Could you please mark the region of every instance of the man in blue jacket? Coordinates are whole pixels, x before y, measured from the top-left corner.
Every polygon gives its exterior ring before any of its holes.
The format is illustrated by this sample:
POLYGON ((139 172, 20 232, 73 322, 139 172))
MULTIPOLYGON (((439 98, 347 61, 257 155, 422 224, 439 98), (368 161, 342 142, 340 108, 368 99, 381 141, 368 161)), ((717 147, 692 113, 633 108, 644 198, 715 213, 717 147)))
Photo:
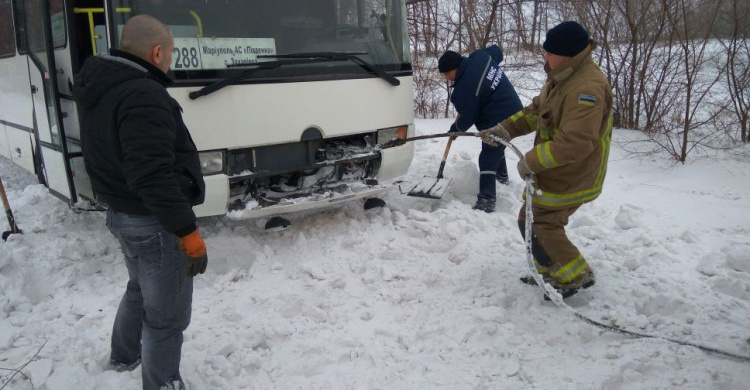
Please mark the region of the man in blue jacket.
MULTIPOLYGON (((438 64, 439 71, 448 81, 453 83, 453 90, 450 99, 459 115, 452 125, 449 132, 465 132, 474 125, 479 130, 489 129, 522 109, 522 104, 514 88, 500 66, 503 58, 502 50, 495 44, 488 48, 475 51, 466 58, 453 51, 446 51, 440 58, 438 64)), ((508 176, 504 153, 505 145, 491 146, 482 142, 482 150, 479 157, 480 179, 476 205, 472 208, 490 213, 494 211, 496 200, 496 180, 502 184, 508 184, 508 176)))

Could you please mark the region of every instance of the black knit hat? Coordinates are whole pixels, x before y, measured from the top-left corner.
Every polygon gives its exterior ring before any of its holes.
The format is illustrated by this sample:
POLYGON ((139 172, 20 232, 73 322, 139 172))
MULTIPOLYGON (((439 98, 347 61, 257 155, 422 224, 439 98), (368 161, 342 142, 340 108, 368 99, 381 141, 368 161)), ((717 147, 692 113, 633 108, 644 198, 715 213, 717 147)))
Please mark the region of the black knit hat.
POLYGON ((459 53, 449 50, 448 49, 439 59, 438 64, 438 68, 440 73, 445 73, 458 68, 463 58, 459 53))
POLYGON ((547 32, 545 41, 543 44, 543 48, 546 52, 562 56, 572 57, 584 50, 589 42, 589 32, 582 26, 574 21, 565 21, 554 27, 547 32))

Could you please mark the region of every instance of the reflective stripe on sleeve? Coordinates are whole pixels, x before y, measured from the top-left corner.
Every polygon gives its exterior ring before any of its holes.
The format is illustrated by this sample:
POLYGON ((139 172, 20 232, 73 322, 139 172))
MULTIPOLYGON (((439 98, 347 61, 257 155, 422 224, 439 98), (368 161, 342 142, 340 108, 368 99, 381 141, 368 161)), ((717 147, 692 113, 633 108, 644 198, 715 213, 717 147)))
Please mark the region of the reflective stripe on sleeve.
POLYGON ((522 118, 526 121, 527 126, 532 130, 537 130, 538 117, 534 115, 526 115, 523 110, 522 110, 514 114, 509 117, 511 122, 515 123, 522 118))
POLYGON ((600 140, 602 147, 602 154, 600 162, 599 172, 596 179, 595 186, 602 188, 605 175, 611 143, 611 137, 613 117, 612 113, 610 113, 607 123, 607 127, 603 135, 600 140))
POLYGON ((480 77, 475 94, 478 97, 480 93, 481 87, 487 74, 489 67, 490 67, 492 58, 489 58, 486 65, 481 77, 480 77))
POLYGON ((540 164, 545 168, 553 168, 559 165, 555 160, 551 152, 550 146, 550 142, 545 142, 540 144, 535 147, 536 151, 537 158, 540 164))

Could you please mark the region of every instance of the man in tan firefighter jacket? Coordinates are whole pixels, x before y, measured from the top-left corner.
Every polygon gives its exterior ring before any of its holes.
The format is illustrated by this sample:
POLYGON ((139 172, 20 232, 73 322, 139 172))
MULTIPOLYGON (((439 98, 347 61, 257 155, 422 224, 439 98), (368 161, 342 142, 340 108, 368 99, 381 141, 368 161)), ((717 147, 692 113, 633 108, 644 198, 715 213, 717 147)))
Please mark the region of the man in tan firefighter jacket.
MULTIPOLYGON (((591 57, 596 44, 580 24, 569 20, 558 25, 548 31, 543 45, 547 80, 538 96, 534 98, 531 104, 493 128, 479 133, 485 143, 498 144, 496 137, 507 140, 536 131, 535 146, 517 165, 522 177, 534 178, 532 240, 532 249, 537 269, 544 279, 559 291, 564 298, 573 295, 581 288, 591 287, 595 281, 593 272, 581 253, 569 240, 565 231, 569 218, 582 204, 592 201, 601 193, 606 171, 611 138, 613 95, 608 81, 591 57)), ((526 216, 525 205, 521 209, 518 221, 523 236, 526 216)), ((535 284, 534 279, 527 275, 520 280, 528 284, 535 284)))

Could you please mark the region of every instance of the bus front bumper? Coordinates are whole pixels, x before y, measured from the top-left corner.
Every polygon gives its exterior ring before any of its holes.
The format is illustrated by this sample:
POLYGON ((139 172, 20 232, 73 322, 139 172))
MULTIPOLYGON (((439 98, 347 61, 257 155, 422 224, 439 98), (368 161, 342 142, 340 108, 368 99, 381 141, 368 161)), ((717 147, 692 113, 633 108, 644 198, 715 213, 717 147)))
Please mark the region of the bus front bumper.
POLYGON ((380 169, 376 180, 357 181, 346 183, 335 183, 331 187, 318 189, 310 193, 281 199, 275 204, 260 205, 257 200, 249 199, 240 205, 233 203, 229 206, 229 201, 231 197, 230 184, 231 178, 224 174, 204 176, 206 187, 205 202, 193 208, 198 217, 225 215, 231 219, 241 219, 260 218, 327 207, 346 202, 382 196, 402 183, 397 179, 407 172, 414 154, 414 149, 412 143, 380 151, 382 159, 380 169))
POLYGON ((347 202, 381 196, 396 187, 398 184, 383 184, 367 185, 360 183, 356 185, 348 185, 345 190, 333 189, 326 190, 296 199, 286 199, 274 205, 261 207, 257 202, 251 201, 246 204, 245 209, 233 210, 226 213, 227 217, 236 220, 275 216, 290 213, 329 207, 347 202))
POLYGON ((303 197, 285 199, 276 204, 262 207, 257 201, 251 200, 245 203, 243 209, 235 208, 227 212, 227 200, 229 192, 227 176, 223 175, 205 176, 206 184, 206 199, 204 203, 193 208, 197 216, 201 217, 225 214, 228 218, 237 220, 268 217, 328 207, 352 201, 383 196, 398 186, 400 182, 384 184, 380 183, 374 184, 356 183, 345 185, 340 185, 334 188, 320 190, 303 197))

